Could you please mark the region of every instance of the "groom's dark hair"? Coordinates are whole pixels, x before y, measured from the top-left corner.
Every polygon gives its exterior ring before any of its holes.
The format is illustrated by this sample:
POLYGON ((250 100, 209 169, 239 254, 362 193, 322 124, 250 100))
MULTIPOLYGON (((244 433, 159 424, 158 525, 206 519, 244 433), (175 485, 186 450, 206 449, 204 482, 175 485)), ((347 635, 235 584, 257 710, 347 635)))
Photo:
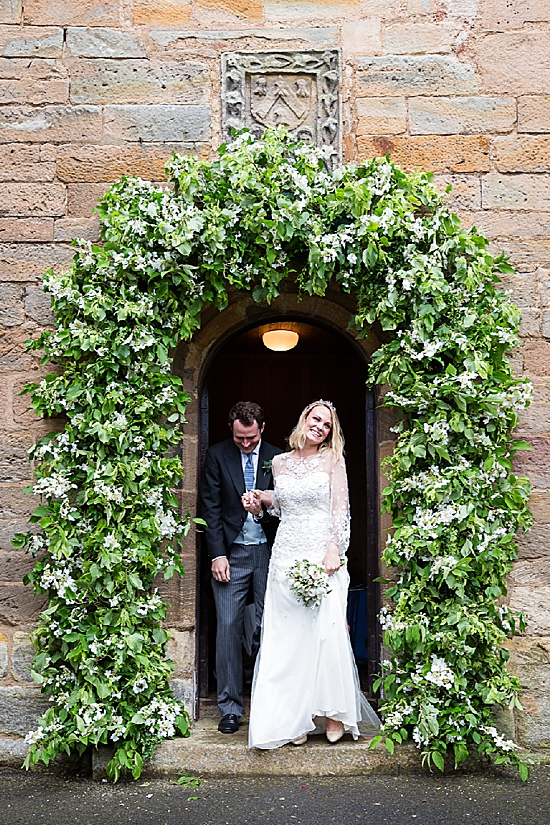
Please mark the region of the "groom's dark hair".
POLYGON ((238 419, 243 426, 250 426, 257 422, 259 429, 263 426, 265 418, 263 409, 255 402, 246 401, 236 403, 231 409, 229 413, 228 420, 229 425, 233 432, 233 424, 238 419))

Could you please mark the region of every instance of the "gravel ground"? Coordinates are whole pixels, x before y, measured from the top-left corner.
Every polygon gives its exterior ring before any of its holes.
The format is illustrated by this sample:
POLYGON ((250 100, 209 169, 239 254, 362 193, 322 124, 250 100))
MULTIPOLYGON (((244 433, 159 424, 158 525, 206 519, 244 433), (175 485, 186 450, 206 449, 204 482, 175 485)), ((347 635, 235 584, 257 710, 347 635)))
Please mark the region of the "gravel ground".
POLYGON ((210 779, 201 781, 197 787, 174 784, 174 780, 164 779, 123 781, 115 785, 76 776, 65 777, 39 772, 0 770, 0 825, 123 825, 277 825, 306 825, 366 823, 370 825, 498 825, 550 825, 550 768, 537 766, 526 784, 511 772, 504 771, 478 775, 371 776, 343 778, 314 778, 210 779))

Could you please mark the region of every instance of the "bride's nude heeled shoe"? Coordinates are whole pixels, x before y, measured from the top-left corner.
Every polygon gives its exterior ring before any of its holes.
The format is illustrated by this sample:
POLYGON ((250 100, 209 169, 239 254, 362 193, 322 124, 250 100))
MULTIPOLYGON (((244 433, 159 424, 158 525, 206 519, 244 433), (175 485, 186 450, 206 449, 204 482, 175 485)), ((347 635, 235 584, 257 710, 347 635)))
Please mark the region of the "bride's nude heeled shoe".
POLYGON ((331 743, 335 743, 341 739, 344 734, 344 728, 343 723, 340 728, 336 730, 326 730, 326 734, 327 740, 331 743))
POLYGON ((292 744, 296 746, 304 745, 307 741, 308 736, 307 733, 294 740, 292 740, 292 744))

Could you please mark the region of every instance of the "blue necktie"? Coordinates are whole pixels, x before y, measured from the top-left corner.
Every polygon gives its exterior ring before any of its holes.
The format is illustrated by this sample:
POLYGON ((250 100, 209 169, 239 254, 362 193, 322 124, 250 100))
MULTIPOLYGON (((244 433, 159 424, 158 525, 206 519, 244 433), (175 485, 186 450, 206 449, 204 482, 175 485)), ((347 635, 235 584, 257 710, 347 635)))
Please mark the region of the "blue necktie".
POLYGON ((244 477, 245 485, 247 492, 254 488, 254 475, 253 452, 247 455, 247 459, 244 470, 244 477))

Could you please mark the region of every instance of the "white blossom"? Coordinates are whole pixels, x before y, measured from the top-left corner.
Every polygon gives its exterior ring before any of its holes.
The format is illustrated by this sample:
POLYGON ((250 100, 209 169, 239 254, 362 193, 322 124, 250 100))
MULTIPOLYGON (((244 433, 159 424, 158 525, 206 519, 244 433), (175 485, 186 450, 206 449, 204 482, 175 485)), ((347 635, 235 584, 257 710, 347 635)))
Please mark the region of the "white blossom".
POLYGON ((429 743, 429 739, 421 734, 420 729, 416 725, 412 733, 412 738, 418 748, 428 744, 429 743))
POLYGON ((425 679, 435 685, 442 687, 453 687, 455 678, 453 673, 444 659, 432 654, 431 658, 432 660, 429 672, 425 675, 425 679))
POLYGON ((115 413, 112 419, 112 426, 117 429, 122 430, 126 429, 128 425, 127 419, 125 414, 121 413, 115 413))
POLYGON ((491 726, 483 726, 482 729, 486 734, 492 738, 496 747, 501 750, 506 752, 510 752, 517 749, 519 747, 511 740, 507 740, 499 734, 495 727, 491 726))
POLYGON ((133 693, 138 694, 148 689, 149 685, 147 681, 144 677, 141 677, 135 681, 132 687, 133 693))
POLYGON ((93 487, 95 493, 102 496, 107 500, 118 504, 122 504, 124 500, 123 490, 119 487, 105 483, 102 479, 95 479, 93 487))
POLYGON ((44 728, 40 727, 38 729, 31 731, 27 733, 24 739, 25 744, 31 746, 38 744, 44 739, 46 735, 44 728))
POLYGON ((149 704, 141 708, 140 712, 140 716, 144 718, 144 724, 152 734, 161 738, 169 738, 174 736, 176 731, 176 721, 177 717, 182 715, 182 709, 180 704, 176 702, 168 702, 158 698, 154 698, 149 704))
POLYGON ((452 556, 439 556, 434 559, 430 570, 429 579, 432 579, 442 571, 444 575, 448 575, 453 568, 458 564, 458 560, 452 556))
POLYGON ((387 607, 383 607, 380 611, 378 616, 378 620, 381 627, 384 631, 392 629, 393 625, 393 619, 392 615, 387 607))
POLYGON ((166 386, 154 397, 154 401, 157 405, 162 406, 173 401, 177 397, 177 393, 170 386, 166 386))
POLYGON ((61 472, 53 472, 50 476, 41 478, 36 481, 33 486, 35 494, 43 495, 48 498, 61 499, 65 499, 70 491, 77 488, 76 484, 71 482, 69 478, 61 472))

